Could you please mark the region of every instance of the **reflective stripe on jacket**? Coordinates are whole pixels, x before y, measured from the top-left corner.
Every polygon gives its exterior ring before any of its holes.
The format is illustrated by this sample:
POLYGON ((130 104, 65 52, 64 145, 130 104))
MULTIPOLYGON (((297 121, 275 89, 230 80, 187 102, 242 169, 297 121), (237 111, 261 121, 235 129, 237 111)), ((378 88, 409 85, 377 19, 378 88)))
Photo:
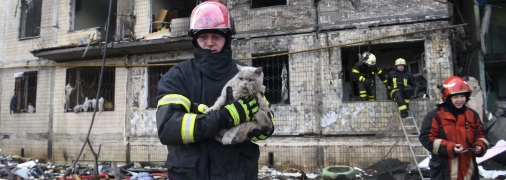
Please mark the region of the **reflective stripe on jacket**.
POLYGON ((380 69, 375 65, 370 66, 370 67, 366 64, 362 62, 357 62, 355 66, 352 70, 352 79, 355 81, 360 82, 364 82, 365 80, 365 78, 373 80, 375 74, 377 74, 383 83, 384 84, 386 84, 387 80, 385 74, 384 75, 381 69, 380 69))
MULTIPOLYGON (((156 115, 158 134, 161 143, 167 145, 168 153, 167 159, 165 165, 168 169, 168 173, 171 180, 183 180, 248 179, 258 180, 258 169, 259 147, 250 141, 246 141, 242 143, 234 145, 224 145, 214 139, 220 128, 221 116, 218 111, 214 111, 207 114, 201 114, 195 110, 194 104, 203 104, 212 105, 220 94, 223 87, 237 72, 237 70, 232 71, 224 78, 220 80, 211 79, 206 76, 196 67, 192 60, 188 60, 180 63, 173 67, 163 76, 158 85, 158 105, 156 115)), ((234 60, 234 63, 244 64, 234 60)))
POLYGON ((388 73, 387 82, 387 86, 390 91, 390 96, 392 96, 392 92, 393 93, 399 89, 401 89, 404 87, 410 86, 413 87, 415 86, 415 81, 413 76, 412 73, 406 70, 402 71, 396 69, 394 70, 393 70, 388 73))

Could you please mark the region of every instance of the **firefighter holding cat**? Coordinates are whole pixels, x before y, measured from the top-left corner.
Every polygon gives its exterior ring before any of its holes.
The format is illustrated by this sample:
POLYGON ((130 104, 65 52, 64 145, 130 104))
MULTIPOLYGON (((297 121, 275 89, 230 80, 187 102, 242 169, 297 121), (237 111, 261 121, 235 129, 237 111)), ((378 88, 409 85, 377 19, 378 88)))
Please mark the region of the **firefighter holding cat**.
POLYGON ((381 69, 376 66, 376 58, 374 54, 368 52, 364 52, 362 56, 362 61, 358 61, 355 66, 352 70, 352 79, 357 83, 361 100, 365 100, 374 101, 375 99, 375 88, 374 81, 375 75, 376 73, 383 83, 386 84, 387 80, 385 75, 383 74, 381 69))
POLYGON ((207 106, 214 104, 224 86, 238 71, 236 64, 246 65, 233 59, 230 44, 235 31, 232 18, 226 6, 220 2, 212 1, 206 1, 195 7, 191 14, 190 21, 189 35, 194 46, 194 58, 180 63, 171 68, 160 80, 158 86, 158 105, 156 115, 158 134, 161 143, 167 146, 169 152, 165 165, 168 169, 168 174, 171 180, 212 179, 258 179, 258 172, 259 146, 252 141, 266 139, 273 133, 274 128, 255 129, 247 135, 253 140, 231 145, 224 145, 214 139, 220 129, 235 126, 244 122, 253 121, 252 114, 258 111, 258 104, 253 95, 248 98, 241 98, 234 102, 226 105, 219 110, 210 112, 206 114, 202 114, 207 106))

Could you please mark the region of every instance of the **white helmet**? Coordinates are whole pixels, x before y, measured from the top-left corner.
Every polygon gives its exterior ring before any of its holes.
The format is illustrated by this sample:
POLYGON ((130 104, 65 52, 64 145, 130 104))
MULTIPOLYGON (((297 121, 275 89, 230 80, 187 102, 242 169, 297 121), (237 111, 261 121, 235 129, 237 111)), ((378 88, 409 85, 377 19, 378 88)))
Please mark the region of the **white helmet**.
POLYGON ((402 65, 406 65, 406 63, 405 59, 401 58, 398 58, 395 62, 395 66, 402 65))
POLYGON ((369 65, 375 65, 376 63, 376 58, 374 54, 368 52, 364 52, 363 55, 363 57, 362 58, 365 63, 369 65))

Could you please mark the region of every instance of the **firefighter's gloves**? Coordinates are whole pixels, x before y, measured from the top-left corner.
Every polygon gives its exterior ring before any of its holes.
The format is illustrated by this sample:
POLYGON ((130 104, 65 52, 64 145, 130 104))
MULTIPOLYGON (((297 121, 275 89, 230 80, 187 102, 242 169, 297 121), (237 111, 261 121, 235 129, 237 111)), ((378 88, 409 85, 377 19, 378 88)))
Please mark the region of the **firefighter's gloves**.
POLYGON ((255 129, 251 132, 248 133, 248 138, 253 141, 255 142, 260 140, 264 140, 270 137, 273 133, 275 128, 274 127, 274 116, 272 112, 272 111, 268 113, 268 115, 272 123, 271 127, 264 126, 260 129, 255 129))
POLYGON ((225 105, 224 108, 220 109, 219 111, 225 121, 229 121, 224 123, 226 127, 227 128, 238 125, 245 122, 254 121, 254 119, 253 115, 259 110, 257 98, 253 95, 254 96, 248 96, 239 98, 239 99, 232 103, 225 105))
POLYGON ((364 85, 369 86, 371 86, 373 84, 373 80, 366 78, 364 80, 364 85))
POLYGON ((274 131, 274 127, 269 127, 265 126, 260 129, 254 129, 252 132, 248 133, 248 138, 255 142, 260 140, 264 140, 268 138, 272 135, 274 131))

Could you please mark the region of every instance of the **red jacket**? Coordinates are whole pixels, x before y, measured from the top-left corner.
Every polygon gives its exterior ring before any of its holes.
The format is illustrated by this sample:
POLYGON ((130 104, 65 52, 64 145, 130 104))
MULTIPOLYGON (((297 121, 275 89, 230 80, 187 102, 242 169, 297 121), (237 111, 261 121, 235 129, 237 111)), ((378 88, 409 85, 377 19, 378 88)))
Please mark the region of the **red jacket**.
POLYGON ((488 146, 488 142, 485 138, 482 129, 482 124, 477 112, 467 107, 463 114, 458 114, 456 118, 448 109, 446 105, 442 105, 427 114, 424 119, 422 125, 419 140, 426 149, 431 152, 432 157, 429 163, 431 178, 440 180, 453 179, 462 180, 466 179, 479 180, 479 175, 476 160, 476 156, 481 157, 486 153, 488 146), (481 154, 475 154, 474 151, 469 151, 459 154, 455 153, 453 149, 456 144, 460 144, 465 148, 473 148, 476 146, 480 146, 482 150, 481 154))

